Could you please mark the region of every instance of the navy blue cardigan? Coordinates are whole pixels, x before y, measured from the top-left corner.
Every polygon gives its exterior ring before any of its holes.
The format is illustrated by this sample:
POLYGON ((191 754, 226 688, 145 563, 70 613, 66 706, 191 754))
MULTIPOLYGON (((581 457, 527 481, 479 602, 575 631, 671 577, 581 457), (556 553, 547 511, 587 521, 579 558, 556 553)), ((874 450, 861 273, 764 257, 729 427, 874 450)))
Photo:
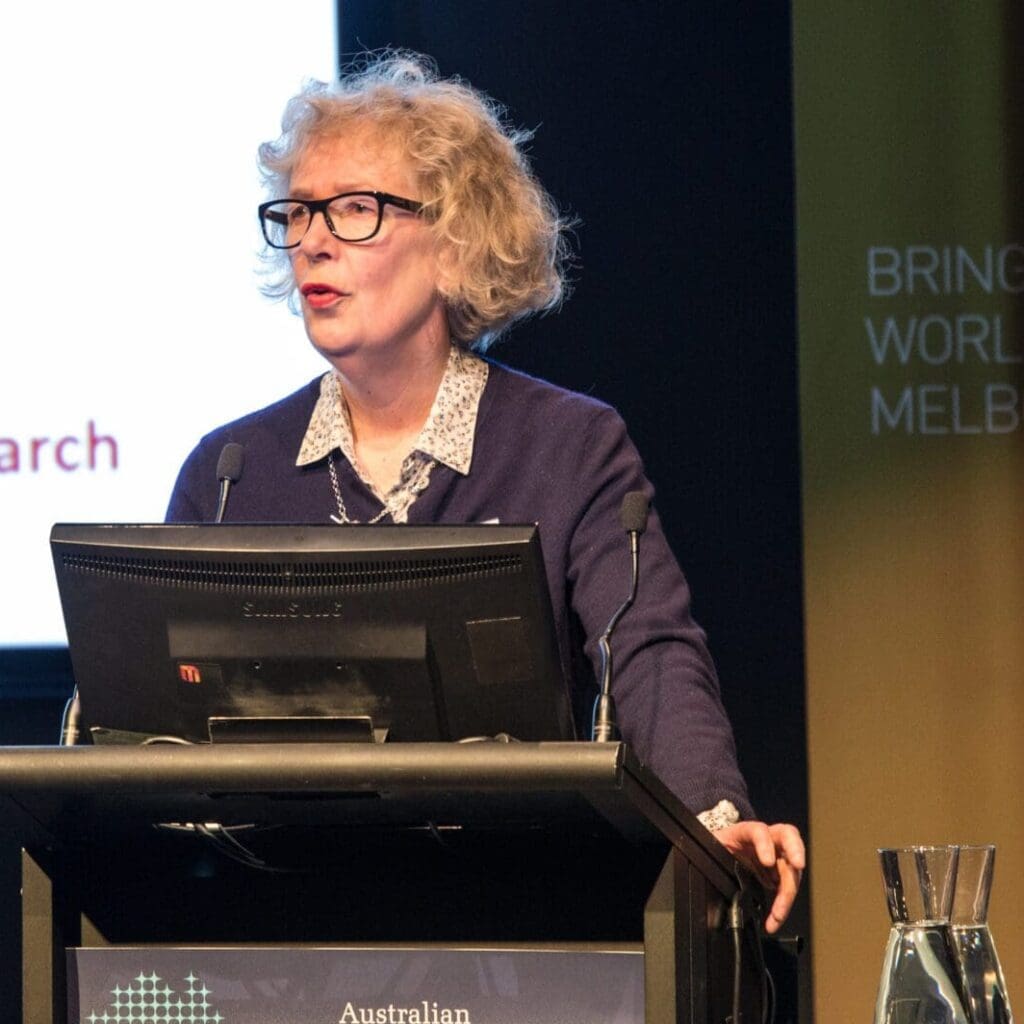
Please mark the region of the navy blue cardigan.
MULTIPOLYGON (((538 522, 562 659, 570 681, 579 735, 588 735, 598 661, 597 640, 629 588, 629 548, 618 518, 623 495, 636 489, 654 493, 620 416, 608 405, 492 363, 478 413, 471 472, 464 477, 440 463, 433 470, 429 485, 410 507, 408 523, 538 522)), ((616 629, 614 692, 622 734, 645 763, 695 812, 710 809, 722 799, 730 800, 745 818, 753 816, 704 634, 691 618, 688 587, 661 529, 655 511, 641 540, 641 585, 636 603, 616 629)), ((180 472, 166 515, 169 522, 213 521, 217 502, 216 464, 223 445, 231 440, 245 447, 245 470, 230 496, 229 521, 327 523, 336 508, 325 459, 300 469, 294 463, 320 391, 318 379, 277 403, 216 430, 202 439, 180 472)), ((349 516, 358 521, 371 520, 382 508, 344 458, 336 459, 349 516)))

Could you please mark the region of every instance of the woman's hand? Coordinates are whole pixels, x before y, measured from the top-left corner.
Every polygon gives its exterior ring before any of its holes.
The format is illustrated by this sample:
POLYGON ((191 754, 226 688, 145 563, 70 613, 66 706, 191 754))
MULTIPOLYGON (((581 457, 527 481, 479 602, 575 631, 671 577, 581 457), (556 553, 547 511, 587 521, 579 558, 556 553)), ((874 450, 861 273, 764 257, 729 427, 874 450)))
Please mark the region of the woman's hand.
POLYGON ((765 930, 770 934, 777 932, 788 915, 797 894, 805 866, 805 847, 799 831, 795 826, 784 824, 768 825, 762 822, 742 821, 716 831, 712 834, 734 856, 753 872, 766 888, 776 894, 765 924, 765 930))

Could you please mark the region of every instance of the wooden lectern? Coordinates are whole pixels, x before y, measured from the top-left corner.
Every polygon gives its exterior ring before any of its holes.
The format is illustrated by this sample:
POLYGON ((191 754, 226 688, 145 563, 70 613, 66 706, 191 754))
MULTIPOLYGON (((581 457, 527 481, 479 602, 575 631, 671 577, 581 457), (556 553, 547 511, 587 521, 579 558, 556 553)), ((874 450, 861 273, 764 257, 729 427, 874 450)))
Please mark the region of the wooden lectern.
POLYGON ((692 815, 621 744, 484 742, 459 744, 244 744, 0 748, 0 828, 24 849, 22 903, 25 1024, 65 1024, 65 947, 160 944, 473 945, 614 948, 643 943, 646 1014, 648 1023, 724 1021, 732 1011, 735 939, 741 939, 743 1020, 759 1020, 762 996, 756 933, 742 872, 692 815), (730 930, 730 903, 738 894, 749 904, 744 937, 730 930))

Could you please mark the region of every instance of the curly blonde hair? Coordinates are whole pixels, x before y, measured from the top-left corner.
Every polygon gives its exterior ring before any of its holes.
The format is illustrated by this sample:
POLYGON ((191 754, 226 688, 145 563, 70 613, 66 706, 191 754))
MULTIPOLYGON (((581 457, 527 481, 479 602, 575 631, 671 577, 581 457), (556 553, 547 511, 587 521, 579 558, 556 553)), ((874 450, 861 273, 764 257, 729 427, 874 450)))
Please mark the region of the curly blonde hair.
MULTIPOLYGON (((259 147, 259 165, 271 198, 287 196, 292 171, 310 143, 368 125, 401 149, 419 185, 424 217, 438 239, 442 276, 438 288, 446 304, 452 338, 462 345, 482 352, 517 319, 558 306, 566 290, 567 224, 535 176, 521 147, 532 135, 506 125, 504 108, 459 79, 440 79, 432 60, 416 53, 390 51, 365 56, 359 65, 334 83, 310 82, 288 103, 282 121, 282 136, 259 147)), ((293 297, 294 285, 287 253, 268 249, 263 256, 273 269, 263 291, 274 297, 293 297)))

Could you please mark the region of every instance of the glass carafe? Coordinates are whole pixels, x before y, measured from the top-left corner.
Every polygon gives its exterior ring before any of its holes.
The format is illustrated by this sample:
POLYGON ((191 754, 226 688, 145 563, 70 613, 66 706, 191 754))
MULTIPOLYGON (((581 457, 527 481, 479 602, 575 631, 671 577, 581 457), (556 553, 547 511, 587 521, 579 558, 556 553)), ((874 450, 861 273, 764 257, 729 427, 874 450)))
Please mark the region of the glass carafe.
POLYGON ((885 955, 875 1014, 875 1024, 972 1024, 962 997, 961 982, 950 923, 958 859, 957 847, 909 847, 879 850, 883 879, 892 925, 885 955))
POLYGON ((992 881, 995 852, 995 846, 961 846, 959 852, 955 891, 951 915, 952 934, 960 971, 964 996, 973 1024, 1012 1024, 1012 1017, 1002 970, 988 925, 988 907, 992 881))

